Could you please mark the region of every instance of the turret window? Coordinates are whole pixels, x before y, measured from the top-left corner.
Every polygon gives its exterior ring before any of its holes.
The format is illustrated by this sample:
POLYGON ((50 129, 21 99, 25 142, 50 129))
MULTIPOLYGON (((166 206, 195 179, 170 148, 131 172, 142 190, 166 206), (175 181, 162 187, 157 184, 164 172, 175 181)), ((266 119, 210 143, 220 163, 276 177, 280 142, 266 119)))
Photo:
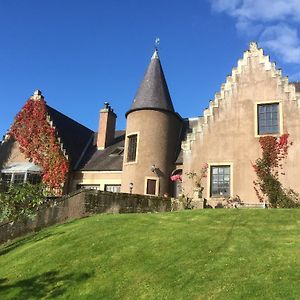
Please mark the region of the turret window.
POLYGON ((137 139, 137 134, 134 134, 127 137, 128 139, 127 162, 134 162, 136 161, 137 151, 137 143, 138 137, 137 139))

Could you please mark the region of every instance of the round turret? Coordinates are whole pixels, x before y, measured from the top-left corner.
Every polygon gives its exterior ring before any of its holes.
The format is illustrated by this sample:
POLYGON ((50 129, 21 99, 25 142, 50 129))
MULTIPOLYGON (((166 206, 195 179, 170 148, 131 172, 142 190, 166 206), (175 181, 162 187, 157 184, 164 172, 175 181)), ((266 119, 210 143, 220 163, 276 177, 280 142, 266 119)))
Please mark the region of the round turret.
POLYGON ((122 191, 139 194, 160 195, 170 194, 171 183, 170 178, 171 173, 175 166, 174 164, 180 147, 180 138, 182 123, 181 117, 175 113, 157 51, 155 50, 143 80, 130 109, 126 114, 127 120, 122 180, 122 191))

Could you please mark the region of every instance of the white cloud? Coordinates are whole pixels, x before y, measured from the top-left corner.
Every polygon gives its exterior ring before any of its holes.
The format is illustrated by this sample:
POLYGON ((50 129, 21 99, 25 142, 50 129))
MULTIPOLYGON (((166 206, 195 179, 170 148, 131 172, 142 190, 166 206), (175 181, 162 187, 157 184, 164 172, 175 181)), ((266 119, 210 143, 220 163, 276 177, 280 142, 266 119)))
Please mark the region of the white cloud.
POLYGON ((239 19, 244 19, 252 21, 268 22, 271 21, 280 21, 289 18, 300 21, 300 0, 210 0, 213 10, 217 12, 225 12, 231 16, 235 17, 239 19))
POLYGON ((297 28, 294 27, 296 23, 300 24, 300 0, 210 0, 213 11, 219 13, 225 13, 235 19, 237 31, 257 39, 261 42, 262 46, 270 50, 281 57, 284 62, 300 64, 300 40, 298 36, 297 28))
POLYGON ((262 33, 260 37, 261 44, 266 48, 270 49, 280 55, 285 62, 290 63, 296 63, 300 64, 300 41, 298 35, 297 30, 285 24, 278 24, 280 25, 271 26, 267 27, 262 33))

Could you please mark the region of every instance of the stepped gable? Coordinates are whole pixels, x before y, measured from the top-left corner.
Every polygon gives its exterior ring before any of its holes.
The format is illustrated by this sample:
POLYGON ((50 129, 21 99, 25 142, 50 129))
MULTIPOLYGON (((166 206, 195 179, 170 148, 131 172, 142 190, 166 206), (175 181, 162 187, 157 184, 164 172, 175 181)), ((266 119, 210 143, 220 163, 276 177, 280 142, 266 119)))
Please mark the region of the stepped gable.
POLYGON ((259 57, 259 63, 264 66, 265 71, 269 72, 270 76, 278 79, 278 85, 282 87, 283 91, 289 95, 289 100, 294 101, 300 109, 300 97, 296 95, 296 91, 300 91, 300 83, 288 83, 288 77, 283 77, 281 69, 277 69, 275 63, 270 61, 270 57, 264 54, 263 48, 258 48, 257 42, 251 42, 248 50, 243 53, 243 58, 238 60, 237 67, 233 68, 231 75, 227 76, 226 82, 222 84, 220 92, 216 93, 214 99, 209 102, 209 107, 205 109, 202 116, 198 118, 197 122, 193 121, 185 140, 182 143, 182 148, 184 152, 190 152, 192 143, 198 134, 203 134, 208 125, 209 121, 214 119, 214 111, 219 108, 219 106, 226 98, 232 94, 238 84, 238 78, 241 74, 243 69, 249 64, 248 62, 250 57, 259 57))
POLYGON ((172 101, 170 96, 168 87, 165 78, 164 73, 160 61, 157 50, 155 50, 142 82, 134 99, 132 105, 130 109, 126 114, 126 116, 131 112, 139 110, 149 109, 153 109, 171 112, 175 113, 172 101))
POLYGON ((86 127, 63 114, 48 105, 46 105, 47 112, 49 121, 51 125, 55 128, 57 135, 63 151, 65 155, 69 161, 71 169, 75 168, 82 158, 88 147, 92 145, 94 134, 94 132, 86 127))

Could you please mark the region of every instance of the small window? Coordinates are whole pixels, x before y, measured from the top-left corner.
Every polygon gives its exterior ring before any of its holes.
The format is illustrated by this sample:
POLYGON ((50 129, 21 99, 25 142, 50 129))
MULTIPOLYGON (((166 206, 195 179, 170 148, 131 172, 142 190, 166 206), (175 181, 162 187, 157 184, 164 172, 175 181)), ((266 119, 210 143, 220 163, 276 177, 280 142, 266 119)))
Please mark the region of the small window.
POLYGON ((157 180, 153 179, 147 179, 147 181, 146 194, 151 195, 156 195, 156 184, 157 180))
POLYGON ((211 192, 210 190, 211 197, 217 197, 230 196, 230 166, 211 166, 211 182, 210 187, 211 185, 211 192))
POLYGON ((100 185, 90 184, 78 184, 77 187, 77 189, 89 189, 96 190, 100 190, 100 185))
POLYGON ((127 158, 127 162, 132 162, 136 161, 137 139, 137 134, 132 135, 128 136, 128 145, 127 158))
POLYGON ((259 104, 257 108, 258 110, 258 134, 260 135, 271 134, 275 134, 279 133, 279 108, 278 110, 279 104, 277 103, 273 103, 271 104, 259 104))
POLYGON ((109 192, 120 193, 121 187, 121 185, 114 185, 106 184, 105 187, 105 191, 109 192))

